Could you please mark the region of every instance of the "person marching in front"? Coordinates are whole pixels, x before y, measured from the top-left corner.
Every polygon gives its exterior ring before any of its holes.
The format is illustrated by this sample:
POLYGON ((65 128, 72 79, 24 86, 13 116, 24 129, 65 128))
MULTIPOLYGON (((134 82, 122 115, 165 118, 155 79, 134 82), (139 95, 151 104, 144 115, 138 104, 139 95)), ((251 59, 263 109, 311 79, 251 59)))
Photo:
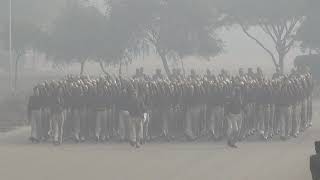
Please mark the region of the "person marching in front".
POLYGON ((236 143, 238 135, 238 123, 241 119, 242 100, 241 93, 241 89, 238 85, 238 83, 236 79, 235 78, 234 85, 231 95, 230 93, 230 95, 229 100, 227 106, 227 113, 228 129, 227 131, 228 141, 227 145, 233 148, 237 148, 236 143))

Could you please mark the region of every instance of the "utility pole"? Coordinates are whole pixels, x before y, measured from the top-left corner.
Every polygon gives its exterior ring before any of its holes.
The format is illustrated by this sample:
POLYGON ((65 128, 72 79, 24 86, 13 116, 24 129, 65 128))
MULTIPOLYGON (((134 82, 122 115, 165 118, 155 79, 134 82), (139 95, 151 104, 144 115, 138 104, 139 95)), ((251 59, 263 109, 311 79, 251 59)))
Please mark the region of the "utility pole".
POLYGON ((9 0, 9 65, 10 63, 9 68, 9 75, 10 87, 10 91, 13 92, 13 88, 12 73, 12 0, 9 0))

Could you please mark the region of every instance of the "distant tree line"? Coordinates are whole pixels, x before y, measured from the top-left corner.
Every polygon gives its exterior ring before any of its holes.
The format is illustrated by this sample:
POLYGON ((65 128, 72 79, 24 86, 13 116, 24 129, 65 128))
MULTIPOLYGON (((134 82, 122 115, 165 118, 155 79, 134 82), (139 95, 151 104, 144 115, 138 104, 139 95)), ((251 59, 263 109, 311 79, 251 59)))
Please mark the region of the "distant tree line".
MULTIPOLYGON (((318 9, 320 5, 319 0, 105 0, 104 7, 95 7, 91 1, 79 0, 29 0, 27 1, 12 1, 12 25, 15 74, 17 74, 19 60, 30 50, 47 55, 48 60, 56 64, 66 65, 73 63, 81 64, 80 74, 83 74, 86 62, 90 61, 99 63, 102 71, 107 73, 106 66, 113 64, 123 64, 128 63, 137 58, 151 53, 156 54, 160 57, 166 74, 171 75, 170 61, 177 61, 183 65, 183 61, 188 57, 192 56, 200 59, 209 60, 223 52, 225 48, 223 41, 216 33, 222 27, 232 28, 236 26, 240 27, 244 34, 253 41, 268 54, 276 69, 284 72, 286 55, 295 47, 299 47, 303 50, 307 50, 318 54, 320 50, 320 13, 318 9), (271 41, 274 47, 267 47, 266 43, 256 35, 254 29, 260 29, 271 41)), ((0 0, 0 39, 3 43, 7 50, 9 45, 8 30, 9 0, 0 0)))

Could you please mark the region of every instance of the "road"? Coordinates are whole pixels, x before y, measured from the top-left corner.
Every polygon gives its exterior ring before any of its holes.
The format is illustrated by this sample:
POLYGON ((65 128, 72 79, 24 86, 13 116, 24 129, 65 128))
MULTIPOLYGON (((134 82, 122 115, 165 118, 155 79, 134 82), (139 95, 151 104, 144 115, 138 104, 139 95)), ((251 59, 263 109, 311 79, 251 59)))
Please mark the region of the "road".
POLYGON ((314 126, 297 139, 291 139, 286 142, 282 142, 277 138, 269 142, 263 142, 256 140, 252 140, 240 143, 238 149, 232 149, 227 147, 224 142, 216 143, 205 142, 187 143, 154 143, 148 144, 140 149, 133 149, 127 144, 110 143, 104 144, 73 144, 69 143, 61 146, 54 146, 50 144, 40 144, 34 145, 25 140, 29 133, 29 128, 25 127, 6 133, 0 134, 0 177, 4 180, 97 180, 105 179, 116 180, 226 180, 307 180, 311 179, 309 168, 309 156, 314 153, 314 140, 320 140, 320 124, 315 117, 314 126))

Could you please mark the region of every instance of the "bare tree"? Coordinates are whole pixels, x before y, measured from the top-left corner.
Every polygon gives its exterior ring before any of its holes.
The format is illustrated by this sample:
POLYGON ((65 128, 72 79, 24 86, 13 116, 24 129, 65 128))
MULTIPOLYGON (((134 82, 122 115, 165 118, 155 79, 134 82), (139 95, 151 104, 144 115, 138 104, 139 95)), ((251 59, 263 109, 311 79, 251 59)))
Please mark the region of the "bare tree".
POLYGON ((251 39, 269 55, 275 67, 284 72, 285 63, 284 63, 286 55, 288 54, 296 42, 296 38, 297 32, 301 25, 304 19, 304 14, 305 2, 298 0, 228 0, 224 1, 221 1, 222 6, 225 11, 225 18, 229 20, 233 24, 239 24, 245 35, 251 39), (260 29, 266 36, 270 38, 273 44, 273 48, 268 48, 265 42, 254 35, 250 28, 260 29))
POLYGON ((132 41, 137 43, 138 47, 132 49, 145 52, 155 52, 161 59, 164 69, 169 77, 171 73, 169 63, 170 60, 181 60, 187 56, 201 56, 206 58, 217 55, 222 49, 222 41, 216 37, 214 31, 217 27, 219 16, 211 5, 211 1, 203 0, 196 1, 188 0, 165 1, 157 0, 124 0, 120 1, 113 1, 111 8, 111 20, 113 16, 123 29, 129 30, 127 34, 129 39, 136 39, 132 41))

